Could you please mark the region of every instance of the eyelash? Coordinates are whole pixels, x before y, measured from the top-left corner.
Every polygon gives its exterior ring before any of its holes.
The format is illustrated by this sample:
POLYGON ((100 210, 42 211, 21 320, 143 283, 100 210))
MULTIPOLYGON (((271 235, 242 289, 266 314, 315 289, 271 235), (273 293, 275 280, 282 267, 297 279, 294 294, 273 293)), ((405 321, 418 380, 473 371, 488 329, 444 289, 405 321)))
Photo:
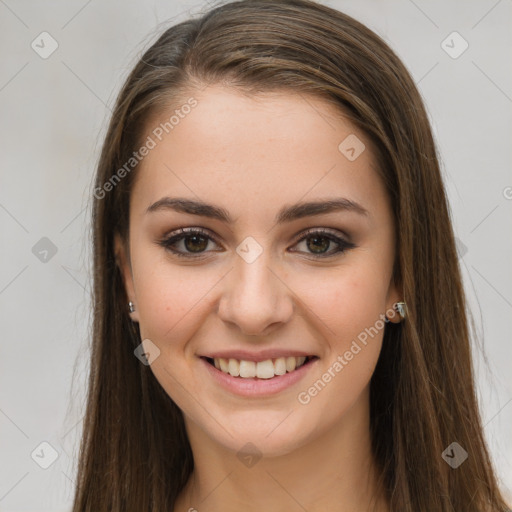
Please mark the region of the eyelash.
MULTIPOLYGON (((158 242, 161 246, 170 251, 175 255, 182 258, 195 259, 201 258, 208 251, 198 252, 196 256, 192 253, 185 253, 175 250, 172 246, 184 239, 197 235, 203 236, 209 240, 211 240, 220 245, 216 239, 209 232, 199 228, 181 228, 176 232, 164 238, 158 242)), ((351 242, 349 242, 327 230, 323 229, 314 228, 305 232, 295 243, 295 245, 316 235, 327 239, 331 242, 338 244, 338 249, 330 253, 320 254, 308 253, 316 259, 328 258, 338 254, 342 254, 348 250, 357 246, 351 242)), ((294 252, 301 252, 299 251, 291 251, 294 252)))

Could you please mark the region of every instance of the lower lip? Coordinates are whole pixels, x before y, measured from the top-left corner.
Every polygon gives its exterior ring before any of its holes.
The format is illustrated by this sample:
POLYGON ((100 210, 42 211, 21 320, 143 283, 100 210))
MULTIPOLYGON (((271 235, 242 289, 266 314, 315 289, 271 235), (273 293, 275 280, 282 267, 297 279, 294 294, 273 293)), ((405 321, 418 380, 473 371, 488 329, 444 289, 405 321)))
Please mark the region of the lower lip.
POLYGON ((313 359, 299 368, 289 373, 268 379, 234 377, 217 369, 206 360, 200 357, 202 363, 210 374, 222 387, 231 392, 238 395, 248 397, 262 397, 276 394, 292 386, 305 376, 316 363, 318 359, 313 359))

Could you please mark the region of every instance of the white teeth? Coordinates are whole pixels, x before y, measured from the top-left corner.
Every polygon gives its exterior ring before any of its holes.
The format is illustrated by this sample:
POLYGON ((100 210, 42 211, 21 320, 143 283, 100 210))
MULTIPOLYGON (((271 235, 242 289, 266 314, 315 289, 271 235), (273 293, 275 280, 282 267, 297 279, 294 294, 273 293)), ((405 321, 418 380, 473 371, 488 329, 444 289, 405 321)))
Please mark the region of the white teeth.
POLYGON ((275 359, 274 366, 274 371, 275 375, 284 375, 286 372, 286 358, 282 357, 275 359))
POLYGON ((234 377, 268 379, 291 372, 303 365, 307 358, 303 356, 299 357, 290 356, 288 357, 280 357, 273 360, 269 359, 264 361, 258 362, 242 360, 219 358, 213 358, 215 368, 234 377))
POLYGON ((274 365, 271 360, 265 360, 267 361, 258 362, 256 366, 256 377, 263 379, 268 379, 274 377, 275 371, 274 365))
POLYGON ((252 361, 248 361, 242 360, 239 365, 240 371, 240 377, 247 378, 251 378, 256 377, 256 363, 252 361))
POLYGON ((286 368, 287 372, 290 372, 296 369, 296 365, 297 361, 295 357, 291 356, 286 358, 286 368))
POLYGON ((227 359, 223 358, 219 358, 220 369, 225 373, 229 373, 229 364, 227 359))
POLYGON ((233 359, 229 359, 228 366, 228 370, 229 374, 235 377, 239 376, 240 372, 240 365, 238 361, 238 360, 233 359))

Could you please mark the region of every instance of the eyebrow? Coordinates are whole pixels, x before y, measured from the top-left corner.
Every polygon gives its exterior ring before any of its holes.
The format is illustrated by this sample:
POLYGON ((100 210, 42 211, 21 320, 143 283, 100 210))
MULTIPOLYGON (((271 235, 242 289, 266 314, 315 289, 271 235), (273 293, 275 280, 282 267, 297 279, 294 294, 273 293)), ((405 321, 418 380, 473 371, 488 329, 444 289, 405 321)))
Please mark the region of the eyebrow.
MULTIPOLYGON (((368 216, 369 212, 362 206, 358 203, 352 200, 344 198, 336 198, 323 201, 304 202, 284 207, 277 214, 275 220, 276 224, 282 224, 306 217, 341 211, 345 211, 354 212, 361 215, 368 216)), ((233 224, 234 222, 228 211, 223 208, 210 204, 201 201, 184 198, 177 198, 165 197, 148 206, 146 213, 169 209, 178 212, 210 218, 222 221, 228 224, 233 224)))

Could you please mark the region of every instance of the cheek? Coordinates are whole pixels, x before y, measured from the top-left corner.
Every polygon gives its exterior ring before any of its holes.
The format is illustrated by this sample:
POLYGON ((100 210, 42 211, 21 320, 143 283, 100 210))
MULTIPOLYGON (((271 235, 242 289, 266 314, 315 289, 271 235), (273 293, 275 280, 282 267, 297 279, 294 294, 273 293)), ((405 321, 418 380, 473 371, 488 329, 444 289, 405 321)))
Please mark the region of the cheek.
POLYGON ((385 324, 383 317, 387 293, 387 279, 389 270, 361 257, 357 264, 341 267, 317 282, 317 286, 302 289, 302 298, 310 310, 306 313, 310 319, 316 318, 315 323, 316 336, 321 336, 324 347, 321 382, 308 382, 308 388, 303 389, 304 394, 298 402, 302 404, 312 402, 328 417, 333 421, 350 407, 367 385, 372 375, 380 353, 385 324), (332 408, 332 396, 337 396, 336 401, 338 408, 332 408))
MULTIPOLYGON (((379 269, 372 269, 367 266, 360 265, 337 269, 316 282, 314 286, 302 286, 300 297, 317 319, 326 337, 334 345, 342 345, 354 338, 361 332, 375 324, 379 317, 385 310, 387 292, 386 279, 381 278, 386 272, 379 269)), ((298 289, 298 283, 293 286, 298 289)))
POLYGON ((147 266, 140 259, 138 268, 134 258, 134 278, 136 285, 137 300, 139 304, 139 323, 141 339, 150 339, 159 349, 159 356, 151 363, 151 370, 162 387, 185 414, 193 417, 197 416, 196 403, 190 396, 200 396, 201 389, 200 383, 190 379, 191 371, 195 362, 194 347, 193 343, 212 306, 208 304, 208 298, 219 278, 211 272, 202 272, 195 268, 178 267, 166 261, 160 262, 153 260, 151 265, 147 266))
POLYGON ((305 382, 296 399, 300 405, 300 409, 312 419, 316 429, 323 430, 335 425, 360 399, 367 388, 379 357, 385 325, 383 318, 385 299, 387 290, 373 272, 363 269, 359 272, 355 268, 348 272, 338 272, 336 278, 327 279, 316 293, 308 292, 308 305, 319 316, 316 325, 317 331, 321 331, 325 348, 324 356, 319 374, 309 382, 305 382))
POLYGON ((141 336, 157 340, 161 343, 167 342, 170 338, 177 340, 184 339, 186 327, 193 319, 197 320, 201 310, 201 298, 205 293, 206 284, 192 277, 186 280, 178 279, 177 273, 159 273, 153 272, 151 276, 146 275, 137 289, 137 297, 140 305, 139 312, 139 317, 141 336))
POLYGON ((140 331, 142 339, 149 338, 157 344, 161 351, 172 352, 184 349, 205 320, 212 307, 211 298, 215 293, 215 286, 223 275, 215 270, 206 268, 181 266, 171 263, 166 256, 154 251, 141 251, 133 255, 132 261, 134 280, 138 305, 140 331))

